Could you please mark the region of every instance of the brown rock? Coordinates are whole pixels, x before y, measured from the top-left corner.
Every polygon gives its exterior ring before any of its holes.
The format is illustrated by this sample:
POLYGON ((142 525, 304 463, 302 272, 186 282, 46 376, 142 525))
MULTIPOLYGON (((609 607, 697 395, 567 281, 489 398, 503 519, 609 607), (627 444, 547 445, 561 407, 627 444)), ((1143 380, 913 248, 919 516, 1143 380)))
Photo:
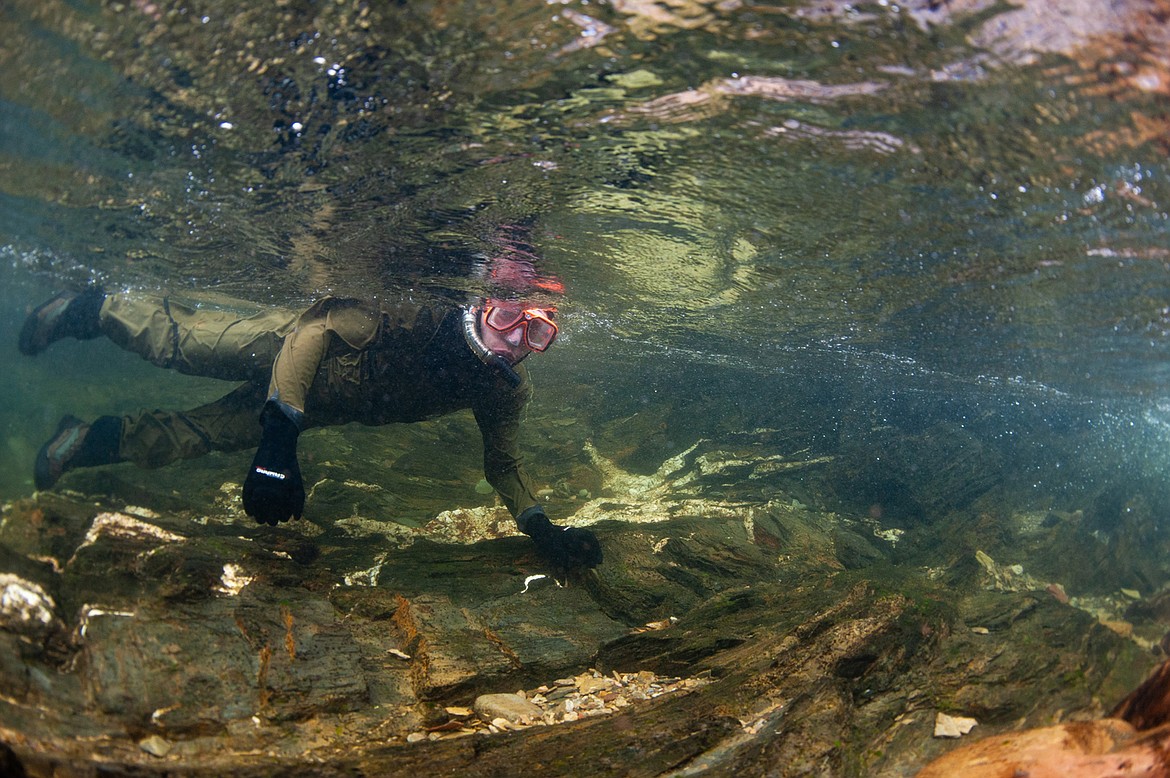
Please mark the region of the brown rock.
POLYGON ((934 761, 919 774, 919 778, 938 778, 961 775, 965 778, 995 778, 1026 775, 1030 778, 1093 778, 1106 775, 1132 775, 1165 776, 1170 774, 1167 746, 1170 739, 1170 662, 1164 662, 1137 688, 1115 707, 1109 718, 1088 722, 1078 722, 991 737, 970 744, 934 761))
POLYGON ((542 720, 543 713, 539 707, 516 694, 484 694, 476 698, 473 708, 478 716, 486 723, 491 723, 495 720, 501 718, 513 724, 532 724, 542 720))
POLYGON ((1127 722, 1140 731, 1154 729, 1170 723, 1170 660, 1158 666, 1147 679, 1115 707, 1110 716, 1127 722))
POLYGON ((1155 742, 1137 738, 1136 730, 1125 722, 1113 718, 1089 722, 1077 722, 986 738, 955 750, 932 762, 918 774, 918 778, 1011 778, 1018 775, 1033 778, 1100 778, 1107 775, 1166 776, 1169 765, 1158 751, 1155 742))
POLYGON ((583 674, 575 678, 577 690, 582 694, 591 694, 609 688, 613 682, 607 677, 597 677, 587 674, 583 674))

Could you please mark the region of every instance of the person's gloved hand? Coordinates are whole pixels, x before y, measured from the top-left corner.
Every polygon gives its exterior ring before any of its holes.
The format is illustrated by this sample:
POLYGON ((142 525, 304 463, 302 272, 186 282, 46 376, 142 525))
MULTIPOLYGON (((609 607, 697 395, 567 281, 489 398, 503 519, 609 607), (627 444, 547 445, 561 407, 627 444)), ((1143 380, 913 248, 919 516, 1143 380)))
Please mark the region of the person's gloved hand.
POLYGON ((520 530, 531 537, 539 553, 552 568, 556 576, 595 567, 601 563, 603 558, 601 546, 595 534, 589 530, 573 527, 564 527, 551 523, 541 506, 537 505, 524 511, 516 520, 520 530))
POLYGON ((243 501, 245 512, 259 523, 272 525, 302 516, 305 502, 305 493, 296 453, 296 446, 299 430, 297 423, 284 411, 277 401, 268 401, 261 415, 262 434, 260 444, 243 485, 243 501))

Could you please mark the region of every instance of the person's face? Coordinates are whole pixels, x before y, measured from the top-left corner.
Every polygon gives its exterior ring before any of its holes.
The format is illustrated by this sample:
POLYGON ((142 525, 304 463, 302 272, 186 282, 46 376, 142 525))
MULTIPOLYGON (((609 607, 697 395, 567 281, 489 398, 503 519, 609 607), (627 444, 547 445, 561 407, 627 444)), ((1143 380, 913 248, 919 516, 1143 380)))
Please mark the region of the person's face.
POLYGON ((487 306, 480 313, 479 321, 481 338, 489 350, 506 359, 514 365, 533 352, 532 341, 543 350, 549 347, 556 336, 556 326, 549 323, 548 314, 541 313, 535 324, 532 315, 520 309, 510 309, 487 306), (529 332, 530 327, 534 330, 529 332))

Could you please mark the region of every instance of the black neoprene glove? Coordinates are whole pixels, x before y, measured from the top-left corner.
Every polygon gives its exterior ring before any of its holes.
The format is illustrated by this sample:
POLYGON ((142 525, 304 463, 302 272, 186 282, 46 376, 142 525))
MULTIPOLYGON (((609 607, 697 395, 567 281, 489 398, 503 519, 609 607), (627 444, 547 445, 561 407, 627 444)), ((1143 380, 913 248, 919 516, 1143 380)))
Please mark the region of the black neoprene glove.
POLYGON ((540 555, 553 569, 554 575, 561 576, 567 573, 595 567, 602 562, 602 548, 593 531, 574 527, 564 527, 551 523, 541 506, 536 505, 527 509, 517 517, 517 524, 520 530, 531 537, 540 555))
POLYGON ((305 493, 296 453, 299 426, 278 401, 269 400, 261 414, 262 435, 258 449, 243 486, 243 502, 245 511, 259 523, 273 525, 303 516, 305 493))

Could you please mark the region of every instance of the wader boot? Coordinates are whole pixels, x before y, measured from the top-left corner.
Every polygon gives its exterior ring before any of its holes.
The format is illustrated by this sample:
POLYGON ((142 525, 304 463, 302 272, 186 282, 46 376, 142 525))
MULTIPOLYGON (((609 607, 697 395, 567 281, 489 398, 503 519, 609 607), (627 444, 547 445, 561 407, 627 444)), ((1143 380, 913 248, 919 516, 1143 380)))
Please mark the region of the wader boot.
POLYGON ((30 356, 41 353, 52 343, 68 336, 82 340, 97 338, 101 335, 100 313, 105 297, 104 291, 97 287, 91 287, 79 293, 70 291, 60 292, 33 310, 25 321, 19 336, 18 346, 21 353, 30 356))
POLYGON ((49 441, 38 452, 34 466, 34 479, 37 490, 50 489, 66 471, 77 468, 117 463, 123 460, 119 453, 122 422, 122 418, 113 416, 102 416, 89 425, 75 417, 67 415, 60 422, 57 430, 49 441))

